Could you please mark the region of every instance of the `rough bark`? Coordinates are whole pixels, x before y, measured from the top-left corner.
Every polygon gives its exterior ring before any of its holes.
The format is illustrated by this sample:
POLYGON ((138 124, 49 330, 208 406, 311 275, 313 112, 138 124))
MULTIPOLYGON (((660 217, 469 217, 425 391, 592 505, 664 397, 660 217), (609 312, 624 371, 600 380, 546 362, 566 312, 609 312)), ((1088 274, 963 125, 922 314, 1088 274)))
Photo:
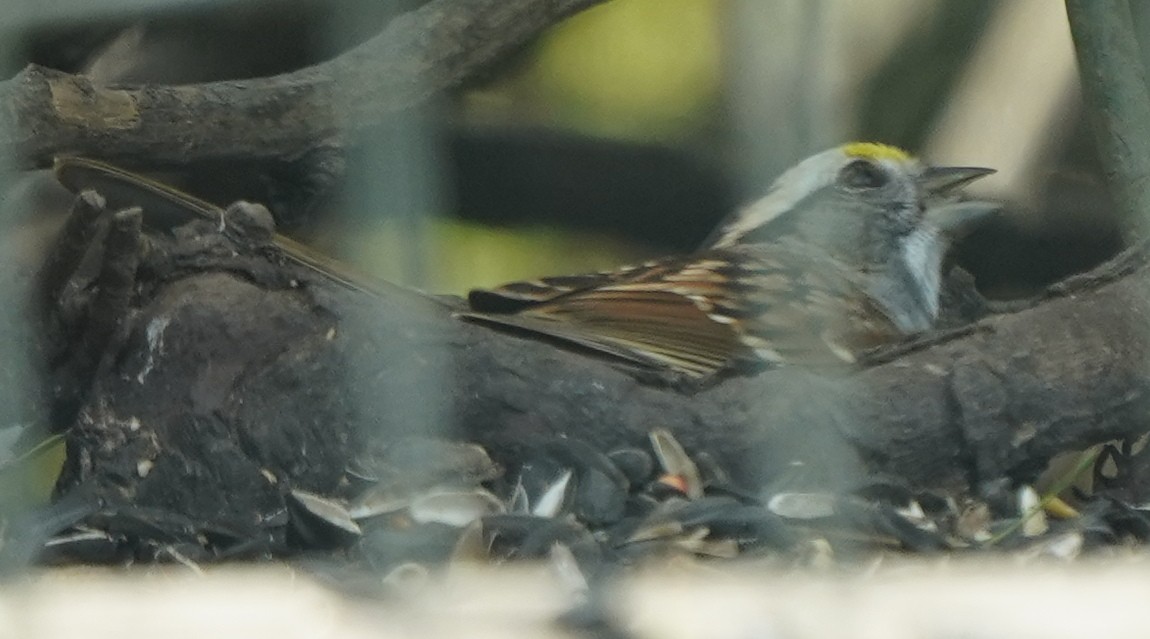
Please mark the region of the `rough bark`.
MULTIPOLYGON (((199 222, 172 238, 150 236, 128 307, 106 306, 75 326, 82 334, 110 322, 98 313, 117 312, 120 331, 108 342, 69 437, 69 464, 60 485, 101 484, 143 506, 177 508, 194 519, 247 527, 275 517, 285 485, 321 492, 337 491, 346 461, 367 437, 391 439, 414 433, 458 437, 482 443, 499 459, 512 462, 523 449, 557 438, 578 438, 603 449, 644 443, 651 428, 669 428, 690 450, 707 450, 746 482, 785 478, 792 484, 851 484, 880 473, 917 485, 971 487, 1003 476, 1030 476, 1057 452, 1143 431, 1148 410, 1147 325, 1150 291, 1144 246, 1129 252, 1095 273, 1064 284, 1031 308, 984 319, 967 332, 899 354, 885 363, 834 376, 791 368, 728 379, 710 388, 687 390, 580 353, 463 322, 451 315, 456 303, 393 288, 375 296, 346 288, 281 258, 274 249, 218 232, 217 223, 199 222)), ((117 269, 129 261, 110 242, 103 259, 117 269)))
POLYGON ((0 86, 0 153, 17 158, 19 167, 47 167, 55 154, 68 153, 117 161, 127 165, 183 164, 207 159, 295 159, 316 147, 353 139, 396 112, 419 103, 438 92, 454 86, 525 44, 549 25, 603 0, 436 0, 396 18, 379 35, 331 61, 275 77, 182 86, 98 87, 85 78, 32 65, 0 86))

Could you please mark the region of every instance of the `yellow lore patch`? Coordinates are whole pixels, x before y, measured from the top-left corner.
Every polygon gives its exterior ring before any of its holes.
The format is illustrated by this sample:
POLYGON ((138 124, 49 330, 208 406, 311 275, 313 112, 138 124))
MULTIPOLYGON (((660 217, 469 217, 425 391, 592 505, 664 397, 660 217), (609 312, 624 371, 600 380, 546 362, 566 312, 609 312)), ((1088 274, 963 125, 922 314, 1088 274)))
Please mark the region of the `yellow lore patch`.
POLYGON ((897 147, 880 143, 864 142, 855 142, 844 145, 842 149, 847 156, 878 160, 887 159, 898 161, 905 161, 910 159, 910 155, 902 149, 897 147))

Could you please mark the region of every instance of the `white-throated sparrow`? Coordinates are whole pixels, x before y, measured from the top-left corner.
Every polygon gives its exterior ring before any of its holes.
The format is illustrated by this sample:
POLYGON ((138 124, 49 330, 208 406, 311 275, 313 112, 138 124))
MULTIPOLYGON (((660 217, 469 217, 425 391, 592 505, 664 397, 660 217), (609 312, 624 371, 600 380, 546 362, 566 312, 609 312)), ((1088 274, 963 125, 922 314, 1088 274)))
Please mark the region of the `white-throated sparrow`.
POLYGON ((749 365, 850 362, 865 350, 929 328, 938 316, 942 263, 952 239, 998 207, 988 202, 959 200, 958 188, 993 171, 981 167, 927 167, 900 149, 878 143, 851 143, 811 156, 780 176, 763 198, 729 216, 697 252, 607 272, 517 282, 468 294, 471 310, 460 317, 572 343, 646 367, 675 371, 695 379, 749 365))

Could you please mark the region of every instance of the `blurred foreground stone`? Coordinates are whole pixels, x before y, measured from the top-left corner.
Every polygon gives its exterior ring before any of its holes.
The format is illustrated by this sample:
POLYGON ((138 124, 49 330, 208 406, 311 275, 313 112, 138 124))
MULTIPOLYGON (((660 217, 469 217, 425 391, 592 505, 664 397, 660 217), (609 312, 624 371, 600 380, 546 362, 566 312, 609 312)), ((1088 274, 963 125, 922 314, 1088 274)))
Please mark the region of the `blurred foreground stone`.
MULTIPOLYGON (((718 572, 702 564, 669 565, 623 580, 605 598, 613 636, 670 639, 679 637, 898 638, 908 637, 1150 637, 1150 616, 1145 615, 1145 602, 1150 600, 1150 558, 1141 555, 1063 564, 1020 565, 1018 561, 898 561, 849 572, 804 573, 769 571, 718 572)), ((286 639, 332 637, 561 637, 580 636, 555 624, 555 619, 577 601, 544 566, 480 571, 455 570, 416 589, 379 600, 342 596, 287 568, 213 569, 202 575, 180 567, 143 571, 70 570, 41 573, 0 588, 0 638, 207 637, 236 636, 286 639)))

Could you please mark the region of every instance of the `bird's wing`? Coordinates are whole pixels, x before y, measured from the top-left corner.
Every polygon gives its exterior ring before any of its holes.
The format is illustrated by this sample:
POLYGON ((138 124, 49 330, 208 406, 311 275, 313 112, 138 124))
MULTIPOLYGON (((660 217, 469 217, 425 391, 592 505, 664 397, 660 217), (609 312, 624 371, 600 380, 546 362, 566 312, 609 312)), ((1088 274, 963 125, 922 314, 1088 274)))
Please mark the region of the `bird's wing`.
POLYGON ((737 332, 729 325, 714 321, 703 309, 699 296, 673 281, 693 260, 682 258, 670 258, 614 271, 510 283, 493 289, 471 291, 468 297, 473 312, 459 314, 466 319, 550 337, 646 367, 676 369, 691 377, 703 377, 721 369, 742 349, 737 332))
POLYGON ((641 274, 657 268, 666 261, 660 260, 614 270, 585 274, 545 277, 537 279, 512 282, 490 289, 472 289, 468 295, 468 302, 472 309, 479 312, 504 314, 517 312, 561 297, 573 293, 591 290, 627 279, 635 274, 641 274))
POLYGON ((551 337, 645 366, 672 369, 694 378, 706 377, 740 362, 839 362, 853 360, 854 348, 848 344, 852 337, 830 329, 854 324, 854 318, 837 316, 855 313, 862 290, 825 262, 780 246, 714 249, 683 257, 660 260, 613 272, 512 283, 495 289, 475 291, 468 297, 473 310, 460 316, 472 320, 551 337))

